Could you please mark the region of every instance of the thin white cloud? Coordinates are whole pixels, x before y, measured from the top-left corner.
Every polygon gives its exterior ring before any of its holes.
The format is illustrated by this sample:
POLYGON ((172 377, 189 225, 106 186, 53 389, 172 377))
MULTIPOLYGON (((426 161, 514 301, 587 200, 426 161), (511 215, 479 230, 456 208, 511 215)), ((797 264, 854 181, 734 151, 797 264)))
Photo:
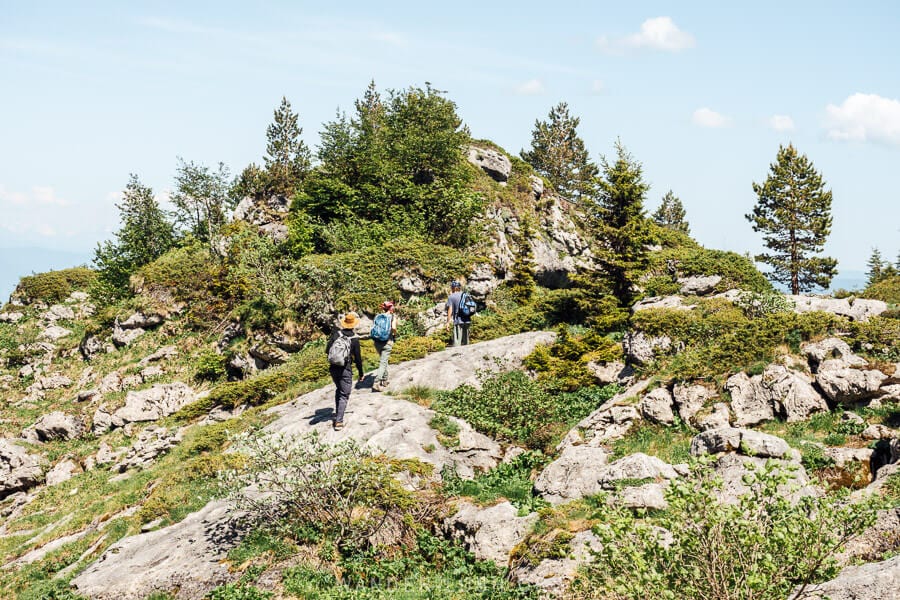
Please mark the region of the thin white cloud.
POLYGON ((768 119, 768 124, 771 129, 778 132, 792 131, 796 128, 793 120, 790 116, 784 115, 774 115, 768 119))
POLYGON ((611 39, 605 35, 597 38, 597 45, 603 50, 615 53, 630 49, 646 49, 670 52, 677 52, 694 47, 696 43, 694 36, 680 29, 669 16, 661 16, 645 20, 640 27, 640 31, 620 38, 611 39))
POLYGON ((546 91, 543 82, 538 79, 531 79, 519 85, 515 88, 515 92, 520 95, 538 95, 542 94, 546 91))
POLYGON ((731 120, 727 117, 706 107, 704 107, 694 111, 692 118, 692 122, 696 125, 707 128, 721 128, 729 125, 731 120))
POLYGON ((407 38, 398 33, 390 32, 376 32, 371 35, 371 40, 393 46, 402 47, 407 46, 408 42, 407 38))
POLYGON ((592 94, 601 94, 606 91, 606 87, 603 81, 596 78, 592 83, 590 89, 592 94))
POLYGON ((900 145, 900 101, 873 94, 856 93, 850 96, 839 106, 829 104, 826 109, 826 125, 828 138, 841 141, 869 141, 900 145))
POLYGON ((7 190, 5 186, 0 185, 0 207, 4 204, 19 206, 56 206, 61 207, 71 205, 67 200, 58 196, 53 188, 48 186, 33 186, 30 193, 7 190))
POLYGON ((67 206, 71 203, 63 198, 58 197, 54 189, 48 186, 34 186, 32 192, 35 202, 42 205, 57 206, 67 206))

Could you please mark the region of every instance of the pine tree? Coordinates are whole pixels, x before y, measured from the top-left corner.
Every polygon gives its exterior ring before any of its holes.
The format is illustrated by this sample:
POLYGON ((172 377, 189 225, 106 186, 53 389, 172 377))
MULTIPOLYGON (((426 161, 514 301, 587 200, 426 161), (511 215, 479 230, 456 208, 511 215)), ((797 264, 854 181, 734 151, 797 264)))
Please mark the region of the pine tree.
POLYGON ((265 161, 271 192, 291 196, 310 169, 310 151, 301 138, 302 130, 298 123, 300 118, 292 111, 290 102, 283 96, 281 104, 274 112, 274 119, 267 129, 267 154, 265 161))
POLYGON ((690 233, 689 225, 685 220, 686 212, 679 198, 675 196, 672 190, 669 190, 662 199, 662 203, 652 216, 653 220, 659 225, 666 228, 686 234, 690 233))
POLYGON ((867 263, 868 269, 867 274, 867 285, 871 285, 881 280, 883 276, 883 270, 885 265, 885 261, 883 261, 881 253, 879 249, 876 246, 873 250, 867 263))
POLYGON ((759 199, 752 213, 744 216, 752 224, 754 231, 762 232, 765 245, 772 252, 756 255, 756 260, 770 265, 773 269, 768 275, 773 281, 788 285, 793 295, 818 287, 827 288, 836 272, 837 261, 833 258, 813 256, 822 251, 832 223, 831 210, 832 192, 825 189, 824 180, 806 156, 798 154, 793 145, 779 148, 775 164, 771 163, 769 177, 761 184, 753 183, 753 189, 759 199))
POLYGON ((521 157, 535 168, 540 175, 547 177, 558 192, 572 201, 578 201, 581 197, 591 193, 591 186, 598 173, 598 168, 590 159, 583 140, 578 135, 576 131, 581 118, 570 116, 567 103, 561 102, 550 110, 547 121, 536 120, 532 136, 531 150, 520 152, 521 157))
POLYGON ((597 183, 597 192, 585 205, 585 224, 596 241, 593 251, 600 272, 593 274, 593 278, 601 277, 608 281, 610 290, 622 308, 631 306, 635 295, 634 284, 648 265, 647 248, 651 237, 649 222, 645 217, 643 204, 650 186, 643 181, 642 165, 632 157, 621 143, 616 142, 617 159, 611 163, 604 157, 601 162, 602 174, 597 183))

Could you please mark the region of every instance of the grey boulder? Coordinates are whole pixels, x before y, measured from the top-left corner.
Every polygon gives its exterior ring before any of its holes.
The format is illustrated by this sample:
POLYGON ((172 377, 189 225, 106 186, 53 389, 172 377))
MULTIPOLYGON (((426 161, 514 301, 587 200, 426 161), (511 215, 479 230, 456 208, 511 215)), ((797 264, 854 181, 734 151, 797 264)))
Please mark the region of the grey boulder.
POLYGON ((544 468, 534 482, 534 490, 548 502, 556 504, 599 493, 602 489, 598 479, 600 469, 608 463, 608 453, 605 449, 586 446, 569 446, 564 448, 559 457, 544 468))
POLYGON ((499 566, 503 567, 507 565, 511 550, 523 540, 539 517, 535 512, 523 517, 518 517, 518 511, 510 502, 503 502, 487 508, 480 507, 467 502, 461 502, 456 513, 444 520, 443 527, 444 533, 450 538, 460 541, 466 549, 474 554, 479 560, 492 560, 499 566))

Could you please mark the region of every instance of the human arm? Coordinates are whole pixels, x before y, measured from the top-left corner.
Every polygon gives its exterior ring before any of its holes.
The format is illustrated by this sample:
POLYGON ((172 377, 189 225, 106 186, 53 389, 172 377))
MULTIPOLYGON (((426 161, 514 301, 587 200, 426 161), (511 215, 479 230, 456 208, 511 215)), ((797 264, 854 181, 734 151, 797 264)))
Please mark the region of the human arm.
POLYGON ((359 380, 362 381, 365 377, 363 369, 363 364, 361 354, 360 342, 358 337, 354 337, 351 342, 351 353, 359 375, 359 380))

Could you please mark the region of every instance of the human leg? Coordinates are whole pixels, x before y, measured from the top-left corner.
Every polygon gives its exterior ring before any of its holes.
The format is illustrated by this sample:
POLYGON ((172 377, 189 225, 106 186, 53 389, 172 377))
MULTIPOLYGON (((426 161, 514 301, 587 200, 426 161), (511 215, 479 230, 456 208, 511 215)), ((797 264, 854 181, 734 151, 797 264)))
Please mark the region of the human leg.
POLYGON ((379 353, 380 357, 379 366, 374 377, 375 385, 382 386, 388 381, 388 369, 389 357, 394 343, 390 340, 383 343, 376 343, 376 349, 379 353))
POLYGON ((465 323, 460 325, 460 345, 469 345, 469 331, 470 323, 465 323))
MULTIPOLYGON (((344 422, 344 416, 351 392, 353 383, 352 372, 351 366, 341 367, 340 377, 335 380, 336 385, 335 402, 335 416, 334 420, 336 424, 344 422)), ((334 371, 331 372, 334 380, 334 371)))

